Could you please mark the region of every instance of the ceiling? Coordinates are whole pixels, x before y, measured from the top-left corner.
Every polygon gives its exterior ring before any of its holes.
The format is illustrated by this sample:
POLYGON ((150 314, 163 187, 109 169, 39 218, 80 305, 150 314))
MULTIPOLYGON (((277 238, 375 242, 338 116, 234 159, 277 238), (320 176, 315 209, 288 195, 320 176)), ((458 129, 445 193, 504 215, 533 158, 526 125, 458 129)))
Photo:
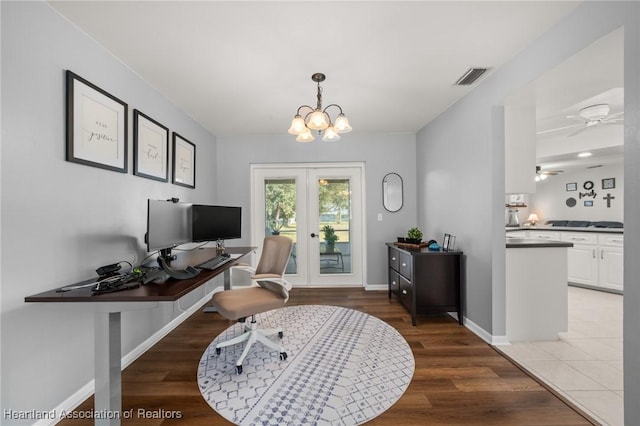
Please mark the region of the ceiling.
POLYGON ((482 79, 508 61, 580 3, 565 1, 540 2, 536 1, 491 2, 477 1, 342 2, 284 1, 194 1, 51 1, 52 6, 125 63, 151 85, 215 135, 236 134, 285 133, 298 106, 315 102, 316 87, 310 76, 316 72, 326 73, 327 78, 323 85, 324 106, 335 102, 343 108, 356 132, 368 133, 391 132, 416 132, 475 87, 455 86, 455 81, 470 67, 489 67, 482 79))
POLYGON ((582 129, 584 121, 575 118, 581 108, 597 104, 608 104, 610 108, 610 115, 624 113, 623 32, 621 27, 596 41, 535 81, 519 93, 520 98, 529 98, 535 102, 537 139, 537 160, 543 170, 587 168, 600 164, 622 163, 623 159, 623 149, 624 139, 622 121, 614 125, 601 125, 592 127, 575 134, 576 130, 582 129), (592 152, 592 157, 578 159, 577 154, 584 151, 592 152))

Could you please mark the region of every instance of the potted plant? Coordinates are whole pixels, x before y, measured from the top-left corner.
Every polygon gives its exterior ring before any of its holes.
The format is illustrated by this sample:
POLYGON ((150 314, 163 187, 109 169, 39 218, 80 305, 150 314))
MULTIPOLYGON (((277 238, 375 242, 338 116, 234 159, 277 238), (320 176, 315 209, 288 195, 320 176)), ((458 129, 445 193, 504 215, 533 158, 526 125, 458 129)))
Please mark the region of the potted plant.
POLYGON ((411 244, 420 244, 423 235, 421 230, 416 227, 412 227, 414 228, 410 228, 407 232, 407 236, 406 241, 407 242, 411 244))
POLYGON ((334 228, 333 227, 329 225, 325 225, 322 229, 323 230, 325 239, 326 247, 327 252, 333 252, 335 248, 335 244, 336 242, 339 238, 335 232, 334 228))

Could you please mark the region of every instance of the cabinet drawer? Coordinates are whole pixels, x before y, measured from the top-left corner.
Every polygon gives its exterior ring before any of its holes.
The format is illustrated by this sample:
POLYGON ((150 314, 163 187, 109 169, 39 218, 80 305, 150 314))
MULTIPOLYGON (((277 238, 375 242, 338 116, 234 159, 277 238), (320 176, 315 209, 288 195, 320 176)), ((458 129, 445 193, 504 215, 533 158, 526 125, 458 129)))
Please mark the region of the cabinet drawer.
POLYGON ((624 246, 624 236, 621 234, 614 234, 610 235, 606 234, 599 234, 598 238, 599 240, 599 244, 603 246, 622 247, 624 246))
POLYGON ((412 281, 412 273, 411 275, 412 267, 412 256, 409 254, 400 251, 399 266, 399 270, 398 268, 399 273, 410 281, 412 281))
POLYGON ((560 232, 556 231, 531 231, 530 233, 530 237, 533 238, 546 240, 550 240, 559 241, 561 237, 560 232))
POLYGON ((400 279, 399 274, 395 271, 391 269, 389 269, 389 275, 388 279, 389 287, 389 291, 393 294, 399 295, 400 283, 400 279))
POLYGON ((396 271, 399 271, 399 262, 400 252, 397 250, 393 248, 389 248, 388 253, 388 262, 389 268, 390 268, 396 271))
POLYGON ((399 297, 400 301, 405 307, 407 309, 413 314, 414 296, 413 286, 412 283, 401 276, 399 276, 399 281, 400 285, 399 292, 399 297))
POLYGON ((570 242, 576 244, 584 244, 593 245, 597 244, 597 234, 585 232, 561 232, 561 240, 566 242, 570 242))

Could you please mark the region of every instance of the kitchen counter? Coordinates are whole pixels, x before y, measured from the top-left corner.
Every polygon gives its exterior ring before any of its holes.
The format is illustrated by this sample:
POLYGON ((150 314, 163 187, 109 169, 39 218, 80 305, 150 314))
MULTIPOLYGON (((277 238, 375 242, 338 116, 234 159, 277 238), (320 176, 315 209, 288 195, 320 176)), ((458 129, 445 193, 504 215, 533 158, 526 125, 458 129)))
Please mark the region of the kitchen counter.
POLYGON ((568 249, 574 245, 570 242, 548 240, 517 238, 506 238, 506 335, 509 342, 545 340, 557 340, 559 332, 567 332, 568 322, 568 297, 567 274, 568 249))
POLYGON ((550 226, 535 226, 533 227, 505 227, 505 230, 507 233, 515 231, 526 231, 530 230, 535 231, 546 231, 579 232, 590 232, 603 233, 624 234, 624 228, 609 228, 587 227, 572 227, 550 226))

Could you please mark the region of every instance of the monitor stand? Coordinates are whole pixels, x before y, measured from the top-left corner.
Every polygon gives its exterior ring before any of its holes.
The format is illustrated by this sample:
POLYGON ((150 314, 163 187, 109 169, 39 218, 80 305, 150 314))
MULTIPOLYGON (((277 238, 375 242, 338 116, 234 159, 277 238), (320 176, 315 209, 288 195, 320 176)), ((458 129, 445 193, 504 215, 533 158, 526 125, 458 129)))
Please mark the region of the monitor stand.
POLYGON ((196 277, 200 272, 199 270, 191 266, 188 266, 184 269, 174 269, 169 266, 169 261, 175 259, 175 256, 171 256, 170 249, 161 250, 157 260, 161 268, 161 269, 171 277, 175 279, 182 280, 190 279, 196 277))

